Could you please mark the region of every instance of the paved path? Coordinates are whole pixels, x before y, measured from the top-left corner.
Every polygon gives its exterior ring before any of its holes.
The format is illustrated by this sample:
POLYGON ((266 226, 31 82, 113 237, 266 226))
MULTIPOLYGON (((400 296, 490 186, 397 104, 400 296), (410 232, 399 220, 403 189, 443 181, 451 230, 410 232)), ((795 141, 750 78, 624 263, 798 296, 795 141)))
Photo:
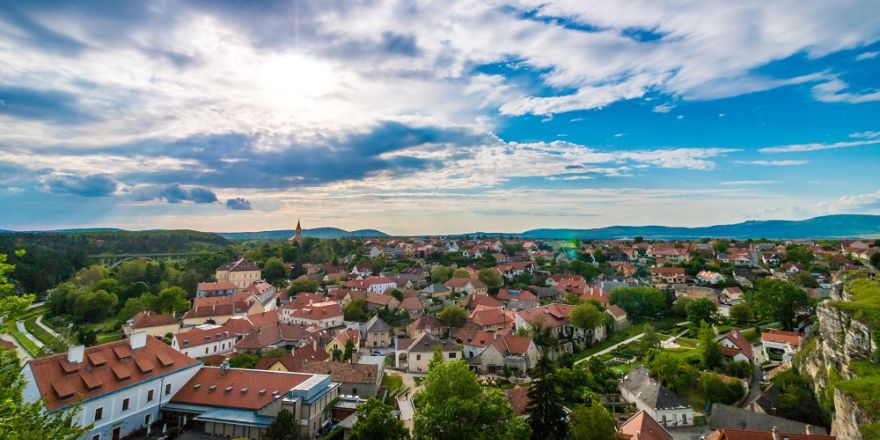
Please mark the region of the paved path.
MULTIPOLYGON (((627 344, 631 343, 640 339, 644 336, 644 333, 641 333, 632 337, 586 357, 575 362, 574 361, 574 365, 585 361, 593 357, 603 355, 613 351, 619 347, 627 344)), ((671 337, 665 341, 662 341, 660 344, 675 340, 678 337, 671 337)), ((688 321, 676 324, 677 325, 685 325, 689 323, 688 321)), ((678 335, 680 336, 688 330, 678 335)))
POLYGON ((50 327, 42 323, 42 319, 44 315, 40 315, 35 321, 37 325, 43 329, 56 338, 63 341, 64 339, 60 334, 50 327))
POLYGON ((0 334, 0 339, 7 340, 5 341, 11 342, 15 345, 18 353, 18 357, 21 364, 23 364, 28 360, 32 359, 30 355, 20 346, 18 342, 12 334, 0 334))
POLYGON ((28 332, 24 324, 24 320, 20 321, 17 321, 16 324, 17 329, 26 337, 30 340, 39 348, 43 348, 44 344, 38 339, 33 335, 28 332))

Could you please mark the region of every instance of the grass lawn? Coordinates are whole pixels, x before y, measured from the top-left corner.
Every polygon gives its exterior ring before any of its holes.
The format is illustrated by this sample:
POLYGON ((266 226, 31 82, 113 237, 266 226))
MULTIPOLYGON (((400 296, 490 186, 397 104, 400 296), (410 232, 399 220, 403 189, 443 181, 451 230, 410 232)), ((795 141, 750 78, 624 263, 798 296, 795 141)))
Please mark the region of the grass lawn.
POLYGON ((33 357, 37 357, 39 354, 39 348, 29 339, 20 332, 19 332, 14 323, 12 325, 7 327, 7 332, 11 334, 15 338, 18 345, 24 349, 27 353, 33 357))
POLYGON ((625 329, 615 332, 607 339, 577 354, 573 357, 573 361, 576 362, 593 354, 608 348, 609 347, 624 341, 643 332, 643 328, 645 324, 651 324, 655 329, 661 329, 672 328, 678 320, 677 318, 666 318, 658 320, 646 320, 640 323, 636 323, 625 329))
POLYGON ((699 342, 697 339, 687 338, 678 338, 676 341, 680 346, 690 348, 697 348, 699 342))
POLYGON ((36 320, 39 315, 27 318, 24 323, 26 329, 39 340, 46 345, 50 346, 57 343, 57 338, 55 337, 38 325, 36 324, 36 320))
POLYGON ((112 333, 106 333, 98 334, 96 337, 97 344, 101 344, 115 341, 123 339, 124 333, 120 331, 112 333))

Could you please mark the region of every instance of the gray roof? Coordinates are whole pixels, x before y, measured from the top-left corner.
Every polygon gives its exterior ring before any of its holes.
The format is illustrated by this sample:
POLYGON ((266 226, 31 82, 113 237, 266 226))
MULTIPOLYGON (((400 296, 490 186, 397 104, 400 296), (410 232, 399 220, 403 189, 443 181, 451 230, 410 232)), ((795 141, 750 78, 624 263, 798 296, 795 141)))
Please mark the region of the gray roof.
POLYGON ((458 345, 449 341, 442 341, 434 338, 428 333, 423 333, 413 340, 407 348, 407 351, 412 352, 434 352, 435 347, 439 347, 443 351, 456 351, 460 350, 458 345))
POLYGON ((451 290, 442 284, 438 283, 435 283, 428 286, 421 290, 421 292, 430 293, 439 293, 448 292, 451 290))
POLYGON ((241 271, 255 271, 260 270, 258 266, 253 262, 246 260, 242 258, 238 260, 226 263, 216 270, 236 272, 241 271))
POLYGON ((378 315, 371 318, 366 324, 366 332, 386 332, 390 330, 390 328, 378 315))
MULTIPOLYGON (((708 425, 712 430, 723 429, 740 429, 758 431, 771 431, 775 426, 779 432, 794 433, 806 433, 807 424, 779 417, 717 403, 712 406, 712 410, 708 425)), ((811 433, 817 435, 826 435, 827 431, 821 427, 809 425, 811 433)))
POLYGON ((648 370, 642 367, 630 371, 621 383, 621 387, 629 391, 646 404, 652 408, 657 409, 691 408, 691 405, 650 377, 648 370))

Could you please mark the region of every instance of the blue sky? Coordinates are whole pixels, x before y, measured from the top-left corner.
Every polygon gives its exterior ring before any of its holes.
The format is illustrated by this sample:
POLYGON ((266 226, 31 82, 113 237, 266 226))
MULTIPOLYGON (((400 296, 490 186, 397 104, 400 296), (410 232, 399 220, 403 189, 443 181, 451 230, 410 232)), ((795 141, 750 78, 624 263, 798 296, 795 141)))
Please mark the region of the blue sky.
POLYGON ((880 5, 872 1, 701 2, 689 5, 671 1, 519 1, 379 2, 281 2, 4 2, 0 10, 0 229, 45 229, 75 227, 172 228, 231 231, 291 228, 299 217, 306 227, 376 228, 395 234, 514 231, 540 227, 591 227, 625 224, 703 225, 776 218, 795 219, 835 213, 880 213, 880 5))

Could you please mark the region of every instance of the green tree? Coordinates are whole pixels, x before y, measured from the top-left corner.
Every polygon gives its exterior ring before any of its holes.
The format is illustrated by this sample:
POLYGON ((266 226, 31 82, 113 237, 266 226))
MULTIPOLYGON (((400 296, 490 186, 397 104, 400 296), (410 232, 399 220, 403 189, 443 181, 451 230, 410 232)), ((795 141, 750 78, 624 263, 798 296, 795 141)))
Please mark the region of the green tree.
POLYGON ((0 438, 11 439, 48 439, 73 440, 81 438, 92 426, 79 427, 79 415, 81 408, 80 403, 75 403, 64 411, 48 412, 43 399, 35 402, 25 402, 22 397, 25 382, 20 374, 20 370, 15 350, 0 349, 0 438))
POLYGON ((752 308, 750 304, 746 302, 743 302, 730 307, 730 318, 736 323, 741 325, 749 322, 752 318, 753 313, 752 308))
POLYGON ((710 326, 704 321, 702 321, 699 333, 699 340, 698 347, 703 367, 706 369, 714 369, 720 367, 723 356, 719 345, 715 339, 715 334, 710 326))
POLYGON ((479 383, 476 376, 462 360, 440 363, 430 370, 424 382, 424 388, 414 396, 415 411, 413 436, 414 440, 441 439, 508 440, 529 438, 529 427, 522 419, 514 416, 512 408, 500 390, 492 388, 484 389, 479 383))
POLYGON ((872 266, 876 269, 880 269, 880 252, 875 252, 870 256, 869 261, 872 266))
POLYGON ((532 439, 563 440, 568 438, 568 425, 566 421, 566 414, 562 402, 562 398, 553 364, 546 352, 539 359, 535 366, 531 375, 532 379, 528 391, 528 404, 527 409, 529 416, 529 423, 532 433, 532 439))
POLYGON ((307 437, 301 432, 299 421, 295 419, 292 413, 286 409, 282 409, 276 416, 274 420, 268 426, 263 437, 268 440, 303 440, 307 437))
POLYGON ((166 313, 177 314, 185 312, 190 309, 190 303, 186 298, 186 293, 182 288, 174 286, 162 289, 151 306, 151 309, 159 313, 166 313))
POLYGON ((590 406, 581 406, 576 408, 571 414, 571 440, 616 440, 616 426, 613 415, 608 411, 597 401, 592 401, 590 406))
POLYGON ((350 339, 348 339, 345 346, 343 356, 343 361, 351 361, 355 348, 353 341, 350 339))
POLYGON ((300 279, 295 281, 294 281, 288 289, 288 295, 292 297, 302 292, 316 292, 320 284, 316 280, 310 279, 300 279))
POLYGON ((432 270, 430 278, 432 283, 443 283, 448 280, 451 276, 451 270, 447 267, 443 266, 439 266, 432 270))
POLYGON ((781 280, 771 279, 757 280, 756 290, 745 292, 746 300, 752 303, 753 308, 764 318, 769 318, 779 321, 786 330, 791 331, 796 311, 807 306, 809 302, 807 294, 801 289, 781 280))
MULTIPOLYGON (((28 307, 32 304, 35 299, 35 295, 15 295, 14 285, 8 281, 8 275, 12 273, 15 269, 15 265, 7 263, 8 259, 6 254, 0 254, 0 317, 3 317, 8 323, 16 320, 27 311, 28 307)), ((16 256, 21 257, 25 255, 24 251, 16 251, 16 256)))
POLYGON ((641 320, 643 316, 658 316, 666 307, 666 300, 665 295, 656 289, 648 287, 622 287, 611 291, 610 296, 611 303, 619 306, 625 310, 630 320, 637 322, 641 320))
POLYGON ((229 365, 234 368, 244 368, 253 369, 260 358, 255 354, 244 352, 235 355, 229 358, 229 365))
POLYGON ((806 265, 810 263, 814 258, 813 254, 807 246, 789 245, 784 254, 783 259, 785 262, 794 263, 800 263, 806 265))
POLYGON ((668 388, 675 392, 679 392, 686 389, 692 384, 696 374, 693 367, 683 362, 669 351, 655 350, 648 353, 646 360, 646 364, 650 370, 654 373, 659 381, 668 388))
POLYGON ((570 317, 570 321, 572 325, 578 328, 591 331, 602 324, 605 313, 594 304, 590 302, 585 302, 575 306, 572 310, 570 317))
POLYGON ((496 292, 501 286, 503 282, 500 275, 497 271, 487 268, 483 268, 478 273, 478 279, 485 284, 490 292, 496 292))
POLYGON ((450 305, 443 309, 438 316, 441 321, 451 327, 460 327, 467 320, 467 311, 459 305, 450 305))
POLYGON ((818 288, 819 284, 817 280, 809 273, 805 271, 796 273, 792 280, 795 285, 806 288, 818 288))
POLYGON ((719 239, 714 242, 713 247, 713 248, 716 253, 722 253, 726 252, 729 248, 730 242, 726 240, 719 239))
POLYGON ((358 407, 357 411, 358 419, 354 425, 350 434, 347 438, 353 440, 371 440, 376 439, 399 440, 405 440, 409 438, 408 430, 404 426, 403 422, 394 415, 392 407, 375 398, 369 398, 367 402, 358 407))
POLYGON ((599 273, 599 270, 593 265, 581 260, 574 260, 569 264, 568 271, 569 273, 576 274, 583 276, 587 282, 591 282, 599 273))
POLYGON ((263 278, 270 284, 278 284, 286 280, 286 271, 284 263, 280 258, 273 257, 266 260, 261 272, 263 278))
POLYGON ((399 301, 403 301, 404 297, 402 292, 400 290, 396 289, 390 289, 390 290, 386 292, 388 294, 393 297, 399 301))
POLYGON ((347 321, 362 321, 366 320, 367 315, 366 311, 367 305, 366 301, 362 299, 357 299, 347 304, 343 307, 344 319, 347 321))
POLYGON ((658 348, 660 345, 660 338, 651 324, 645 324, 643 327, 643 335, 640 341, 641 346, 643 351, 646 352, 651 349, 658 348))
POLYGON ((717 306, 710 300, 706 298, 697 298, 686 303, 685 308, 687 315, 689 321, 695 324, 702 322, 714 323, 717 319, 717 306))
POLYGON ((452 275, 453 278, 470 278, 470 273, 467 269, 459 268, 454 271, 452 275))

